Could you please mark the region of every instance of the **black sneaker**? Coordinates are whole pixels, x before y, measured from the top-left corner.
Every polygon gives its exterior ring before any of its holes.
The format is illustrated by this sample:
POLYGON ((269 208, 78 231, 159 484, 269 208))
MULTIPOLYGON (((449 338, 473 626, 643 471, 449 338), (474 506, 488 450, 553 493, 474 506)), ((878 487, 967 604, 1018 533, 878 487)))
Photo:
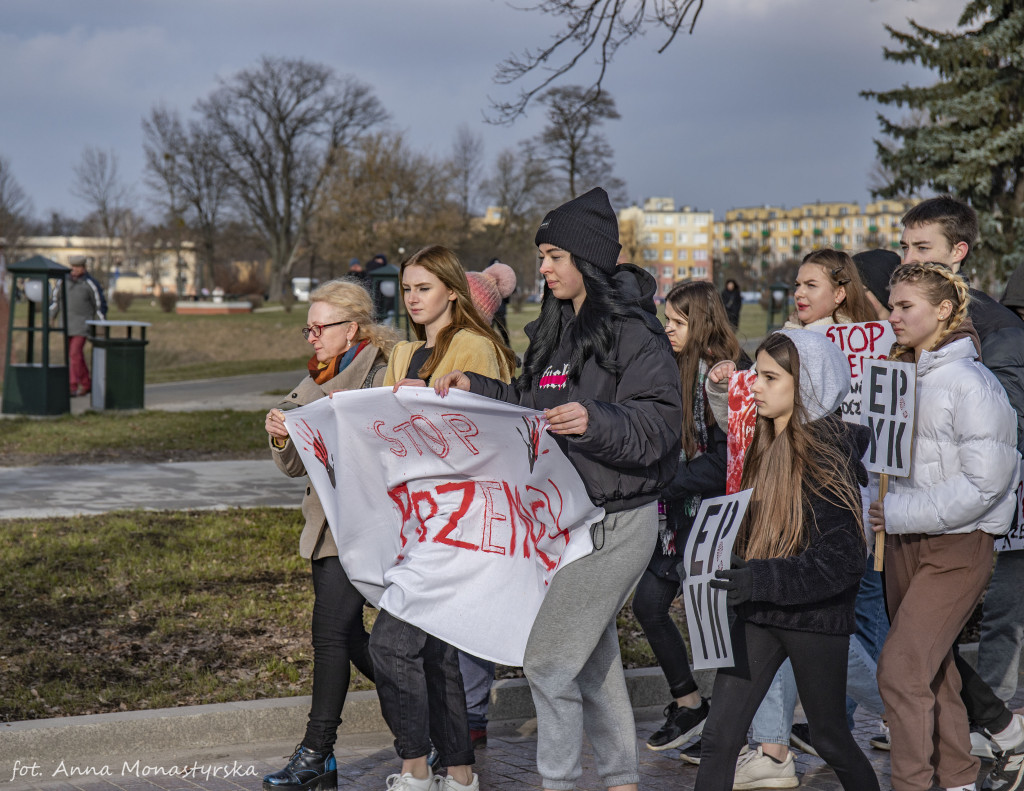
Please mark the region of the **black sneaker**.
MULTIPOLYGON (((690 764, 699 766, 701 761, 700 757, 701 753, 701 739, 698 739, 680 751, 679 756, 680 760, 690 764)), ((749 752, 749 745, 745 744, 741 747, 739 755, 741 756, 749 752)))
POLYGON ((709 704, 703 697, 699 707, 695 709, 679 706, 674 700, 665 708, 664 712, 666 723, 647 740, 647 748, 658 751, 679 747, 701 733, 705 721, 709 713, 709 704))
POLYGON ((876 749, 887 751, 891 750, 890 738, 888 729, 887 728, 878 734, 870 738, 869 742, 870 746, 876 749))
POLYGON ((1018 791, 1024 787, 1024 742, 1011 750, 1007 750, 999 754, 996 758, 992 769, 981 786, 982 791, 1018 791))
POLYGON ((806 754, 818 757, 820 756, 811 743, 809 725, 806 723, 794 723, 791 728, 790 745, 806 754))
POLYGON ((300 744, 297 748, 284 768, 277 772, 265 775, 263 779, 263 791, 333 791, 337 786, 337 765, 333 752, 320 752, 309 749, 300 744))

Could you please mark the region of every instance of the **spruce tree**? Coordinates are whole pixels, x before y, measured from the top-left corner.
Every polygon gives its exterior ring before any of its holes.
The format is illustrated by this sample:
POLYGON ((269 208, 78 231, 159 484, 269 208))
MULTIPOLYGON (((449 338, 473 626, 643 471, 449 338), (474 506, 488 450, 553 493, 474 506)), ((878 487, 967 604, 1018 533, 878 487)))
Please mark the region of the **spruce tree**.
POLYGON ((938 73, 937 81, 926 87, 905 86, 886 92, 864 91, 861 95, 885 105, 908 109, 910 120, 895 121, 878 114, 884 137, 875 140, 879 162, 892 174, 890 184, 874 191, 877 196, 892 197, 924 187, 938 193, 949 193, 970 203, 978 212, 982 239, 967 263, 983 283, 1001 280, 1024 261, 1024 11, 1022 0, 970 1, 961 14, 956 32, 930 30, 909 20, 912 31, 905 33, 886 26, 900 48, 884 50, 887 61, 918 63, 938 73))

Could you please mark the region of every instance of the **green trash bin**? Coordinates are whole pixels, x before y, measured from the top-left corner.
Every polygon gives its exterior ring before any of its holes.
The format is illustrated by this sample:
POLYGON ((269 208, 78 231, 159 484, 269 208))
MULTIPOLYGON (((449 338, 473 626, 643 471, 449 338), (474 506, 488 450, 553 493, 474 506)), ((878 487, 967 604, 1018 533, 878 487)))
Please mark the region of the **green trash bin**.
POLYGON ((92 408, 100 410, 111 409, 144 409, 144 391, 146 328, 152 325, 148 322, 95 320, 86 322, 90 329, 90 339, 92 343, 92 408), (117 328, 126 329, 126 335, 111 337, 111 330, 117 328), (135 329, 139 330, 138 338, 132 335, 135 329))

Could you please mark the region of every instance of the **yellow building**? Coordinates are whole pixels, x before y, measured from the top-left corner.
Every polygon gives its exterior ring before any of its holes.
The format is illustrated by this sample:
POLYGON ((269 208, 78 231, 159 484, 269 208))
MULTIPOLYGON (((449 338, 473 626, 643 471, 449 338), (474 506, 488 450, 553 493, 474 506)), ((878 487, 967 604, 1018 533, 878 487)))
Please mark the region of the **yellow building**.
POLYGON ((865 204, 863 208, 857 202, 824 202, 806 203, 789 209, 770 205, 732 209, 726 213, 725 219, 714 222, 714 260, 722 265, 732 256, 747 268, 752 276, 759 277, 770 267, 792 259, 799 259, 813 250, 828 247, 845 250, 852 254, 866 249, 883 248, 898 250, 901 233, 900 218, 915 202, 886 199, 865 204))
POLYGON ((20 237, 15 249, 8 252, 9 261, 22 260, 37 254, 68 267, 73 256, 85 256, 90 259, 89 272, 101 282, 108 292, 125 291, 137 294, 159 294, 163 292, 191 295, 195 293, 196 261, 195 243, 183 240, 180 250, 175 250, 172 244, 159 242, 144 247, 137 244, 126 245, 121 238, 66 236, 20 237))
POLYGON ((686 206, 677 209, 673 198, 655 197, 645 200, 642 207, 634 205, 619 211, 620 239, 625 259, 647 270, 658 282, 658 295, 664 297, 675 282, 686 279, 713 280, 712 252, 714 219, 713 213, 686 206))

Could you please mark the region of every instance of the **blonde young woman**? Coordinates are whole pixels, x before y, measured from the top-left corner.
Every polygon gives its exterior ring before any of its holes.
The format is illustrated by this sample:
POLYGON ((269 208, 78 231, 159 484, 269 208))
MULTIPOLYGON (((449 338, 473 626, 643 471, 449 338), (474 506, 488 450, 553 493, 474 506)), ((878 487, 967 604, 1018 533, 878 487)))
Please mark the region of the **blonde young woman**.
MULTIPOLYGON (((980 361, 980 341, 968 315, 969 296, 965 281, 941 263, 901 264, 890 279, 890 321, 898 341, 889 357, 917 364, 914 450, 910 478, 892 478, 888 495, 869 507, 872 529, 886 532, 885 575, 887 602, 893 622, 878 662, 878 681, 890 727, 892 780, 895 791, 927 791, 934 783, 950 791, 974 790, 980 760, 972 756, 967 712, 959 694, 961 682, 954 663, 952 646, 980 597, 992 572, 993 535, 1005 534, 1013 516, 1018 455, 1016 448, 1016 416, 1000 383, 980 361)), ((1011 777, 990 777, 985 788, 1017 788, 1015 768, 1011 777)))
MULTIPOLYGON (((474 753, 470 737, 464 689, 456 648, 381 610, 369 639, 382 713, 395 738, 395 748, 402 761, 401 772, 388 777, 390 791, 428 791, 442 784, 446 791, 462 791, 479 788, 478 776, 472 772, 474 753), (426 761, 432 744, 439 751, 439 762, 449 768, 446 778, 434 777, 426 761)), ((452 370, 470 370, 508 382, 516 364, 513 351, 504 345, 473 303, 466 275, 456 256, 447 248, 432 245, 417 252, 400 266, 405 305, 415 327, 417 341, 399 343, 393 350, 384 380, 387 385, 399 386, 428 384, 452 370)))
MULTIPOLYGON (((310 559, 315 597, 312 624, 314 659, 312 704, 304 738, 283 770, 264 776, 264 789, 333 789, 338 777, 333 749, 350 678, 350 662, 371 680, 375 679, 362 617, 365 600, 351 584, 339 561, 337 549, 315 489, 308 485, 301 509, 306 520, 299 544, 300 556, 310 559)), ((335 391, 383 385, 388 356, 397 339, 392 329, 374 324, 372 300, 363 287, 352 281, 334 279, 311 293, 306 326, 301 330, 314 352, 308 363, 308 373, 279 407, 268 412, 265 425, 274 461, 287 476, 300 477, 307 473, 284 425, 284 411, 313 402, 335 391)))

